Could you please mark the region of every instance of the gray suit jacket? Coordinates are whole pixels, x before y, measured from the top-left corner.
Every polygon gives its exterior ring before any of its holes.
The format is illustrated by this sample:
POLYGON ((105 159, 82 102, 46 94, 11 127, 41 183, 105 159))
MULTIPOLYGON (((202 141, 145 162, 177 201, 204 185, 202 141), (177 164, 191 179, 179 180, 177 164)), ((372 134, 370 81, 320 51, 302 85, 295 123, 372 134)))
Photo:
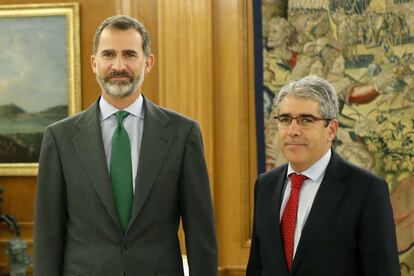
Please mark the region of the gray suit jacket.
POLYGON ((180 218, 182 218, 189 264, 191 275, 200 275, 211 276, 217 275, 217 250, 214 220, 208 177, 204 157, 201 134, 197 123, 177 113, 157 106, 144 97, 144 126, 131 219, 127 230, 124 236, 115 208, 105 156, 99 119, 99 106, 97 102, 83 112, 49 126, 45 131, 40 155, 37 194, 34 245, 34 271, 36 276, 76 275, 81 276, 173 276, 183 275, 182 259, 177 234, 180 218))

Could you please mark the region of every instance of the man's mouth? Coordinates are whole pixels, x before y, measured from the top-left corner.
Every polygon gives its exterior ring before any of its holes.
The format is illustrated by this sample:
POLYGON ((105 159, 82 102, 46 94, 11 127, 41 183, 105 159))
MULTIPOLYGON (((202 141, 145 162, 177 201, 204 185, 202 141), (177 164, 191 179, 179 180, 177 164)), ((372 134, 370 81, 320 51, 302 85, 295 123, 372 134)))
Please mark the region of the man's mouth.
POLYGON ((112 77, 109 79, 114 80, 129 80, 129 77, 125 76, 115 76, 117 77, 112 77))
POLYGON ((293 142, 285 142, 284 145, 290 147, 299 147, 307 145, 305 143, 293 142))
POLYGON ((113 73, 108 74, 105 78, 105 82, 114 81, 131 81, 133 78, 128 74, 124 72, 122 73, 113 72, 113 73))

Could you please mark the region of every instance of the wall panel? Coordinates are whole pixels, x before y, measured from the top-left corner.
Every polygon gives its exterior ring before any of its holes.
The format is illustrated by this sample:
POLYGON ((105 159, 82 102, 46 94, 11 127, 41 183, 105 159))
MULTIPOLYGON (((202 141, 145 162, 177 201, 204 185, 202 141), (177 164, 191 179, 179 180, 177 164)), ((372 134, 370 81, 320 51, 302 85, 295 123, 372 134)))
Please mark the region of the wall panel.
POLYGON ((237 275, 246 264, 248 255, 251 223, 251 188, 256 174, 254 120, 254 103, 252 51, 251 10, 250 1, 239 0, 241 1, 216 1, 214 13, 214 70, 216 127, 214 135, 216 147, 216 197, 218 201, 216 213, 218 217, 218 231, 220 250, 220 265, 228 269, 229 275, 237 275))
POLYGON ((213 77, 212 66, 213 66, 211 16, 211 0, 158 0, 158 56, 159 104, 173 109, 194 118, 200 123, 203 134, 206 155, 211 183, 214 183, 214 171, 213 158, 214 154, 213 137, 214 122, 213 117, 213 77))

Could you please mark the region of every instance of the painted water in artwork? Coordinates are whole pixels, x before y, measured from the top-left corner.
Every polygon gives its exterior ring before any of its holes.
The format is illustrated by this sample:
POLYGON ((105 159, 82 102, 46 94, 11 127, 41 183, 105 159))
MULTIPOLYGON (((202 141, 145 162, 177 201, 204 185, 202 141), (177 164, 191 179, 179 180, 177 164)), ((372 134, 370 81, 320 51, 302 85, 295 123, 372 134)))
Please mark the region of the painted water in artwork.
POLYGON ((388 182, 394 211, 402 275, 414 275, 414 71, 414 1, 410 0, 290 0, 287 19, 275 16, 269 9, 271 0, 263 0, 263 75, 264 85, 263 94, 266 171, 285 162, 276 144, 273 99, 281 87, 290 80, 310 75, 318 75, 330 81, 336 89, 340 104, 340 129, 334 147, 339 154, 354 163, 384 177, 388 182))
POLYGON ((0 48, 3 52, 0 56, 0 163, 33 163, 38 161, 41 141, 44 129, 48 125, 60 119, 67 117, 68 113, 68 100, 66 25, 66 16, 48 16, 46 17, 28 17, 0 18, 0 48))

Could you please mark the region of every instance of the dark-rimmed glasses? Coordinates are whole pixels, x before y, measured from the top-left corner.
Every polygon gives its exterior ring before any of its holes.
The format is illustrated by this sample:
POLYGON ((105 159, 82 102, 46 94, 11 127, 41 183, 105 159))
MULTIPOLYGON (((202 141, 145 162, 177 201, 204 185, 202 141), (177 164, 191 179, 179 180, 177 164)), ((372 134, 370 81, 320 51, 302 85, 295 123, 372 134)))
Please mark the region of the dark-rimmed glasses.
MULTIPOLYGON (((312 115, 302 115, 294 117, 287 115, 279 115, 281 116, 276 116, 273 118, 277 121, 276 123, 277 127, 283 129, 289 128, 291 125, 293 120, 296 120, 297 126, 303 129, 305 129, 312 128, 318 120, 319 121, 323 121, 328 122, 333 119, 328 118, 316 117, 312 115)), ((326 123, 325 128, 327 125, 326 123)))

